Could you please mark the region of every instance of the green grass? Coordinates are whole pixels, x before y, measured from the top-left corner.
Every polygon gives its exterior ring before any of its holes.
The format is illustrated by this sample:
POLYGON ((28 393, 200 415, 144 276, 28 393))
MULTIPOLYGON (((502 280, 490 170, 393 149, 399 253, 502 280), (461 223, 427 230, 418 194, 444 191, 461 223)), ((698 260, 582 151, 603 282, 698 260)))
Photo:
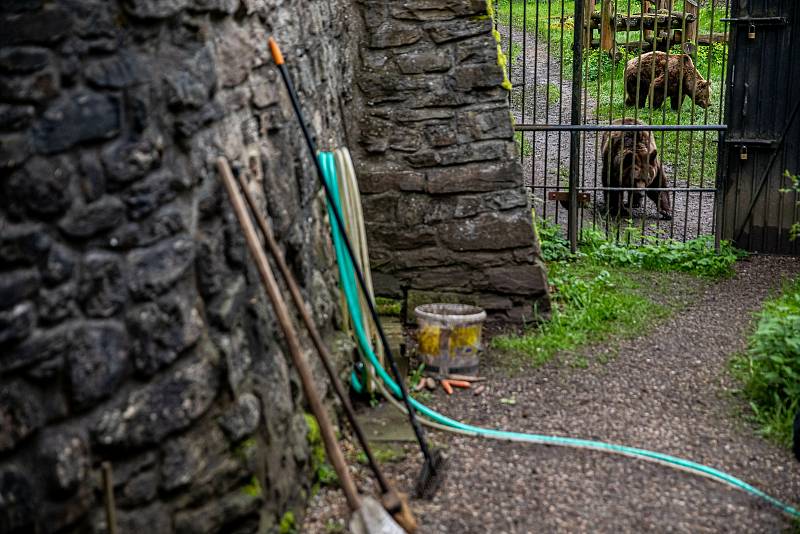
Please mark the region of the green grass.
POLYGON ((758 321, 755 331, 749 339, 746 353, 735 356, 731 362, 732 373, 742 382, 741 393, 752 407, 752 417, 758 426, 760 434, 786 447, 791 447, 793 417, 800 406, 800 279, 785 285, 782 294, 767 301, 757 315, 758 321))
POLYGON ((666 240, 658 241, 640 235, 635 228, 626 230, 621 241, 609 241, 601 231, 584 229, 581 238, 581 252, 573 257, 565 239, 561 236, 559 227, 543 220, 537 226, 542 255, 548 266, 548 280, 551 287, 552 310, 550 318, 539 322, 520 335, 505 335, 494 338, 491 345, 496 349, 521 356, 532 366, 542 365, 559 353, 571 354, 568 364, 575 368, 587 368, 590 362, 575 351, 589 345, 639 335, 671 312, 678 302, 674 293, 676 286, 685 287, 698 278, 719 278, 729 275, 740 253, 724 243, 720 254, 715 253, 712 240, 706 237, 684 243, 666 240))
POLYGON ((400 317, 402 309, 402 302, 398 300, 382 297, 376 297, 376 305, 378 314, 384 316, 400 317))
MULTIPOLYGON (((626 61, 638 52, 628 52, 621 47, 622 59, 615 64, 607 54, 599 50, 588 51, 582 69, 585 87, 589 96, 595 103, 588 112, 596 115, 601 123, 623 117, 634 117, 648 124, 713 124, 722 122, 721 98, 727 50, 726 44, 716 44, 711 47, 702 46, 698 48, 695 64, 701 74, 712 81, 712 104, 706 109, 698 108, 688 97, 679 111, 672 111, 668 99, 660 109, 639 109, 624 104, 624 70, 626 61)), ((501 24, 514 26, 516 40, 522 40, 523 26, 530 32, 535 32, 548 44, 551 55, 562 60, 564 79, 571 79, 572 59, 574 1, 566 1, 562 4, 557 0, 502 0, 498 2, 497 19, 501 24)), ((656 138, 662 161, 673 167, 669 177, 697 185, 713 185, 716 176, 717 136, 712 132, 666 132, 657 134, 656 138)), ((725 9, 717 7, 713 11, 710 6, 700 8, 699 34, 709 33, 713 24, 715 32, 723 32, 725 9)), ((617 44, 640 41, 640 31, 626 31, 615 34, 617 44)), ((630 4, 630 11, 626 2, 618 2, 618 16, 641 11, 640 2, 633 0, 630 4)), ((674 2, 674 11, 683 10, 683 0, 674 2)), ((673 47, 672 53, 681 54, 680 47, 673 47)), ((509 45, 507 38, 500 45, 506 49, 509 45)), ((559 72, 550 74, 558 78, 559 72)))

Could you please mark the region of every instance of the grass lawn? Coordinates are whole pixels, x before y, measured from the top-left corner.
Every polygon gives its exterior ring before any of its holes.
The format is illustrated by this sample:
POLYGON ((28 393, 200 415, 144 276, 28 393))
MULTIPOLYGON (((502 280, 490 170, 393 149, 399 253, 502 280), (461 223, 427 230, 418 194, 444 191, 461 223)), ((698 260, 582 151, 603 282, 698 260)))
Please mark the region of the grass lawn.
POLYGON ((553 308, 550 317, 532 326, 522 333, 495 337, 492 342, 493 348, 505 352, 513 364, 539 366, 549 361, 557 354, 567 356, 570 362, 579 366, 587 360, 578 353, 587 346, 640 335, 674 310, 684 306, 694 289, 704 284, 703 279, 717 279, 732 274, 732 266, 740 256, 739 252, 724 243, 719 254, 714 252, 713 239, 702 237, 688 242, 660 241, 641 236, 635 228, 626 230, 627 238, 609 242, 599 230, 585 229, 582 234, 581 252, 576 256, 570 256, 569 246, 556 225, 542 221, 538 229, 543 257, 547 263, 553 308))
MULTIPOLYGON (((699 46, 694 64, 704 78, 712 80, 712 103, 706 110, 697 106, 688 97, 680 110, 672 111, 667 100, 661 109, 639 109, 624 104, 624 70, 626 61, 636 55, 638 51, 629 52, 621 47, 622 59, 616 63, 601 50, 588 50, 583 67, 584 88, 590 100, 587 123, 595 116, 601 124, 620 117, 634 117, 648 124, 717 124, 723 121, 722 96, 727 56, 727 45, 719 43, 712 46, 699 46)), ((562 61, 565 80, 571 79, 572 59, 574 0, 500 0, 497 5, 497 21, 507 27, 510 21, 513 30, 511 51, 507 37, 501 44, 515 66, 519 64, 517 57, 522 52, 523 28, 528 32, 534 32, 547 44, 550 54, 562 61)), ((716 132, 665 132, 657 134, 656 138, 662 160, 672 168, 668 175, 681 185, 686 183, 713 187, 716 175, 717 137, 716 132)), ((719 20, 726 15, 724 8, 707 6, 700 9, 699 34, 710 33, 712 25, 715 32, 724 32, 725 24, 719 20)), ((617 16, 640 12, 641 8, 639 1, 617 2, 617 16)), ((616 39, 618 44, 638 41, 641 35, 638 31, 617 32, 616 39)), ((683 0, 676 0, 674 10, 683 10, 683 0)), ((551 72, 551 82, 558 81, 559 72, 551 72)), ((680 47, 673 47, 670 53, 681 54, 680 47)), ((529 46, 533 46, 533 36, 526 37, 529 46)))

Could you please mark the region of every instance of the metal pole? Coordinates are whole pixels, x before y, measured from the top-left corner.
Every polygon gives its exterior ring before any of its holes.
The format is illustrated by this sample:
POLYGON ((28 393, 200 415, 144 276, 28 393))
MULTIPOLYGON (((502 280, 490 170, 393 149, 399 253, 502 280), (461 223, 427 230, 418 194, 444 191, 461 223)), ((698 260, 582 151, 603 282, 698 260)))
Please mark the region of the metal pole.
MULTIPOLYGON (((571 125, 578 125, 581 121, 582 84, 582 67, 584 27, 584 0, 576 0, 574 10, 574 29, 571 114, 571 125)), ((581 132, 575 130, 571 132, 570 149, 569 202, 568 221, 568 236, 572 253, 577 253, 578 230, 577 226, 578 218, 578 188, 580 165, 581 132)))

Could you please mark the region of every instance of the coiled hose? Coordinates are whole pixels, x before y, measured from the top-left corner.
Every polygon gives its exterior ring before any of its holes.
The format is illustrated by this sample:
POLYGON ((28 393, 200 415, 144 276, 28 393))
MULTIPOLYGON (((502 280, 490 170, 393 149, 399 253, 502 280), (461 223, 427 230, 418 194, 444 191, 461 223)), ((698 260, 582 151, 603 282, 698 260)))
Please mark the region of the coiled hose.
MULTIPOLYGON (((498 440, 511 441, 586 449, 633 457, 715 480, 764 500, 794 518, 800 518, 800 512, 794 507, 729 474, 711 467, 667 454, 621 445, 583 439, 490 429, 466 424, 448 417, 411 398, 413 409, 430 420, 421 419, 426 425, 442 430, 470 436, 490 438, 498 440)), ((365 333, 359 303, 359 296, 352 265, 342 241, 342 237, 336 225, 332 225, 332 234, 341 278, 340 282, 350 311, 358 343, 362 353, 373 367, 380 380, 385 396, 395 402, 392 396, 400 397, 400 388, 380 364, 365 333)), ((329 210, 335 209, 341 213, 334 157, 332 153, 320 152, 319 157, 326 180, 333 194, 337 206, 328 206, 329 210)))

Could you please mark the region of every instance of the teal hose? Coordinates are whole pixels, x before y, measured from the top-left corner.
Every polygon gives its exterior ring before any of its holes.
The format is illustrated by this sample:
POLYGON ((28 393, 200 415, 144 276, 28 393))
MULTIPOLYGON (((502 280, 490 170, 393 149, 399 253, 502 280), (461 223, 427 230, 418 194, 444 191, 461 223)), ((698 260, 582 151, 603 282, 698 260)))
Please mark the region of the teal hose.
MULTIPOLYGON (((466 424, 448 417, 411 398, 410 400, 415 410, 438 424, 466 434, 502 440, 523 442, 588 449, 624 455, 658 463, 716 480, 760 498, 795 518, 800 518, 800 510, 769 495, 749 484, 725 472, 688 460, 648 450, 591 440, 489 429, 466 424)), ((332 234, 342 286, 360 349, 374 368, 380 378, 393 395, 400 397, 400 388, 380 364, 365 333, 358 297, 358 290, 353 271, 352 258, 349 258, 337 225, 332 225, 332 234)), ((336 209, 341 214, 341 210, 334 157, 332 153, 320 152, 318 157, 321 163, 325 179, 336 201, 336 206, 328 206, 328 210, 336 209)))

